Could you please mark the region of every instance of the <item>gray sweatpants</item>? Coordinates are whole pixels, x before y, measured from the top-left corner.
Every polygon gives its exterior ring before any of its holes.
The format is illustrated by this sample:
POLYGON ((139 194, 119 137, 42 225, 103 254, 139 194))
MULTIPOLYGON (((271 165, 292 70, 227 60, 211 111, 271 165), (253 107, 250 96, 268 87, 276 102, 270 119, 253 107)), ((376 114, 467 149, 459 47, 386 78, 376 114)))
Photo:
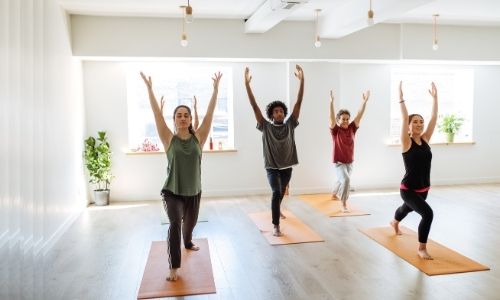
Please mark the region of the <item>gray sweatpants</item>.
POLYGON ((184 248, 190 248, 193 246, 192 239, 192 233, 197 222, 200 204, 201 192, 197 195, 193 196, 184 196, 176 195, 167 190, 162 191, 164 209, 166 210, 170 223, 167 238, 167 249, 169 260, 169 265, 170 269, 176 268, 180 268, 181 262, 181 231, 184 242, 184 248))
POLYGON ((352 163, 347 164, 341 163, 335 163, 335 168, 337 177, 337 181, 334 188, 333 194, 338 195, 344 206, 349 196, 350 186, 350 178, 352 170, 352 163))

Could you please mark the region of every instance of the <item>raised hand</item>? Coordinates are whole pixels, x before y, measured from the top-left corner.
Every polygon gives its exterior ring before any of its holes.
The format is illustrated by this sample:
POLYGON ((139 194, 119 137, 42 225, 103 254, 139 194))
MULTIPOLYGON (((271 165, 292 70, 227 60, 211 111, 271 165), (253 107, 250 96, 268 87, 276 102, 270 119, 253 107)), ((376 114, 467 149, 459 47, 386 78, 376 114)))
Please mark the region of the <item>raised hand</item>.
POLYGON ((160 101, 160 110, 163 115, 163 110, 165 102, 164 97, 162 94, 160 101))
POLYGON ((140 74, 146 85, 148 89, 152 89, 152 81, 151 76, 147 76, 142 72, 140 72, 140 74))
POLYGON ((197 100, 196 96, 193 96, 193 103, 192 103, 195 110, 197 107, 197 100))
POLYGON ((400 101, 404 101, 402 87, 402 81, 400 81, 399 88, 399 95, 400 101))
POLYGON ((437 90, 436 86, 434 82, 432 82, 431 85, 431 89, 428 90, 430 95, 434 98, 437 98, 437 90))
POLYGON ((295 75, 299 80, 303 80, 304 76, 302 68, 298 65, 296 65, 296 71, 294 73, 295 75))
POLYGON ((214 77, 212 77, 213 83, 214 88, 218 88, 222 74, 221 72, 216 72, 218 73, 214 73, 214 77))
POLYGON ((330 102, 334 102, 334 99, 333 90, 330 90, 330 102))
POLYGON ((250 74, 249 69, 247 66, 245 69, 245 83, 248 84, 251 82, 252 76, 250 74))
POLYGON ((363 93, 362 97, 364 102, 368 101, 368 100, 370 96, 370 90, 368 90, 364 93, 363 93))

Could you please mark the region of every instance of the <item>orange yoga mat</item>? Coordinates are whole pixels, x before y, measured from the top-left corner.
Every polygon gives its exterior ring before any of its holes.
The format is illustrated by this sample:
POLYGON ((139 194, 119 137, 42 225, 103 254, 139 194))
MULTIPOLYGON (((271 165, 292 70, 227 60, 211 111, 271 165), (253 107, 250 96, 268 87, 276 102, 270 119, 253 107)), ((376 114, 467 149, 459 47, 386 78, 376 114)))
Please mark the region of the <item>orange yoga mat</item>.
POLYGON ((438 275, 489 270, 489 267, 480 264, 440 244, 429 239, 427 245, 428 252, 435 259, 431 260, 425 260, 420 258, 417 253, 418 245, 418 240, 417 233, 405 227, 399 227, 404 235, 396 235, 392 227, 381 227, 365 229, 360 229, 360 231, 383 246, 408 262, 429 276, 438 275))
POLYGON ((283 234, 282 236, 278 237, 272 235, 273 228, 271 212, 267 211, 265 212, 251 213, 249 216, 259 229, 271 245, 278 245, 313 242, 321 242, 325 240, 322 238, 306 225, 303 223, 294 215, 289 211, 281 211, 287 217, 284 219, 280 219, 280 228, 283 234))
POLYGON ((212 270, 208 241, 205 239, 197 239, 192 242, 201 248, 199 251, 190 251, 182 247, 182 254, 181 267, 178 272, 179 278, 176 282, 167 281, 166 278, 169 273, 167 246, 165 241, 156 241, 152 242, 151 247, 137 298, 142 299, 165 297, 215 293, 216 291, 212 270))
POLYGON ((323 213, 330 217, 337 217, 356 216, 369 215, 369 213, 363 211, 350 204, 349 201, 347 202, 349 210, 349 212, 343 213, 341 210, 342 206, 341 201, 337 200, 331 200, 331 194, 311 194, 307 195, 299 195, 298 197, 302 200, 318 210, 323 213))

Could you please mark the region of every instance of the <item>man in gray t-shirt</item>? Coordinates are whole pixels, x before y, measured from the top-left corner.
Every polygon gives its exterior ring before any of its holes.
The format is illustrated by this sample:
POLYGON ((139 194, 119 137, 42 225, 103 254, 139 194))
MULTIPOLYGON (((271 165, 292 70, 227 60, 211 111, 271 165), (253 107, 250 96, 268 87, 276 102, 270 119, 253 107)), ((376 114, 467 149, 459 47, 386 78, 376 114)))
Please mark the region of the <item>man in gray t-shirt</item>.
POLYGON ((248 66, 245 70, 245 84, 248 96, 257 121, 257 129, 262 131, 263 151, 268 180, 272 190, 272 198, 271 202, 272 216, 272 222, 274 226, 273 235, 278 236, 282 235, 279 224, 280 218, 280 206, 287 186, 290 180, 292 172, 292 167, 298 163, 297 153, 295 143, 294 132, 299 123, 298 120, 303 97, 304 83, 304 74, 302 68, 296 64, 296 69, 295 76, 299 79, 300 83, 297 99, 290 117, 285 121, 288 109, 282 101, 274 101, 269 104, 266 109, 267 117, 271 122, 267 121, 263 116, 257 104, 250 85, 251 78, 248 66))

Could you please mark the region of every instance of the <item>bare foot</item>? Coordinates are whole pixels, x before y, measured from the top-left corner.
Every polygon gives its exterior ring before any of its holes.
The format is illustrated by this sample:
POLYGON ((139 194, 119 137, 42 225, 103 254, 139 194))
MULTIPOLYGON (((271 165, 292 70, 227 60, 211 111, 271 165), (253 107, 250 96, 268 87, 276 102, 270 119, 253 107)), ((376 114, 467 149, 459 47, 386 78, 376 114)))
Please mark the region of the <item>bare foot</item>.
POLYGON ((394 230, 396 235, 402 235, 402 233, 399 229, 399 222, 395 220, 392 220, 390 223, 390 224, 393 228, 394 230))
POLYGON ((279 237, 283 235, 281 231, 280 230, 280 226, 278 225, 274 225, 273 234, 273 236, 279 237))
POLYGON ((176 281, 178 279, 178 275, 177 273, 178 269, 176 268, 172 269, 170 269, 170 273, 169 274, 166 278, 167 281, 176 281))
POLYGON ((339 201, 340 200, 337 196, 336 194, 332 194, 331 199, 333 201, 339 201))
POLYGON ((195 245, 196 244, 191 244, 191 246, 189 247, 184 247, 189 250, 196 251, 200 250, 200 247, 195 245))
POLYGON ((282 219, 286 219, 286 217, 281 211, 280 213, 280 218, 282 219))
POLYGON ((419 249, 418 252, 419 257, 426 260, 433 260, 433 259, 429 254, 426 249, 419 249))
POLYGON ((341 208, 343 209, 341 210, 343 214, 344 213, 350 213, 350 210, 345 206, 341 208))

